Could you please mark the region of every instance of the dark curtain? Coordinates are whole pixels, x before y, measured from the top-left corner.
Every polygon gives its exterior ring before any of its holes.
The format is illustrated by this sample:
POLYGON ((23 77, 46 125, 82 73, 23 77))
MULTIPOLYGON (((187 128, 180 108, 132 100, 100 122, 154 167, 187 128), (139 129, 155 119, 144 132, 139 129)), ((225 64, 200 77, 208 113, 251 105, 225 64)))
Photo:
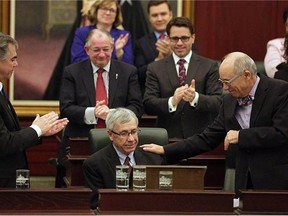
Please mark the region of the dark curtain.
POLYGON ((122 4, 121 9, 123 17, 123 26, 125 30, 129 31, 132 35, 133 44, 137 39, 138 39, 149 33, 149 29, 147 20, 144 13, 143 8, 140 1, 138 0, 132 0, 132 5, 131 5, 126 1, 122 4))
POLYGON ((241 51, 251 56, 254 60, 263 61, 266 51, 266 44, 271 39, 284 36, 285 30, 282 18, 282 14, 285 7, 288 7, 288 1, 195 1, 195 19, 196 41, 198 51, 203 55, 218 60, 222 59, 227 53, 235 51, 241 51))
POLYGON ((61 85, 63 71, 65 66, 69 65, 71 61, 70 58, 71 60, 70 52, 74 36, 75 30, 80 26, 81 20, 81 16, 82 0, 77 0, 77 16, 65 43, 55 67, 49 82, 43 97, 43 100, 59 100, 60 89, 61 85))

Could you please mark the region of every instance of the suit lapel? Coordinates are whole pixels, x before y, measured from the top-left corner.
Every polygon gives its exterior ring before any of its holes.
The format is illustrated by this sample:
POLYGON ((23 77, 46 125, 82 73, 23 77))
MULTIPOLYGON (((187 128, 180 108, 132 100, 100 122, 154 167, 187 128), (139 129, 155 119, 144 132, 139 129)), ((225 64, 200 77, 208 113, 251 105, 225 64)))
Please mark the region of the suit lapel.
POLYGON ((117 88, 120 74, 117 68, 117 65, 114 64, 116 64, 112 59, 111 62, 109 74, 109 94, 108 92, 109 98, 109 103, 108 105, 111 109, 113 102, 114 98, 117 91, 117 88))
POLYGON ((250 122, 250 127, 254 125, 258 115, 261 110, 261 108, 265 100, 268 90, 268 85, 267 78, 263 76, 260 76, 260 81, 257 87, 255 94, 255 98, 253 101, 252 109, 251 113, 250 122))
POLYGON ((189 64, 187 72, 186 81, 185 79, 185 84, 191 85, 189 84, 191 84, 191 80, 194 78, 195 79, 198 69, 200 65, 200 61, 198 56, 196 54, 192 54, 189 64))
MULTIPOLYGON (((154 33, 155 32, 153 32, 149 34, 148 37, 148 44, 147 44, 150 48, 151 52, 152 50, 154 54, 153 55, 156 56, 158 55, 158 52, 156 48, 155 49, 155 44, 157 41, 157 39, 154 33)), ((152 55, 152 53, 150 54, 152 55)))
POLYGON ((95 98, 96 94, 94 79, 94 76, 92 67, 90 61, 86 61, 84 65, 83 66, 83 71, 85 71, 85 75, 84 73, 82 77, 84 84, 84 85, 86 88, 87 93, 89 100, 91 104, 91 106, 95 106, 96 104, 95 98))
POLYGON ((20 125, 18 119, 18 118, 14 109, 11 103, 9 102, 11 101, 7 101, 1 93, 0 96, 1 94, 0 98, 0 102, 5 111, 10 117, 10 118, 14 123, 15 127, 19 130, 20 129, 20 125))
POLYGON ((173 57, 172 58, 172 54, 170 57, 166 58, 165 63, 166 61, 166 70, 164 71, 167 71, 168 78, 170 82, 172 89, 175 89, 179 87, 179 77, 178 77, 176 68, 173 57))

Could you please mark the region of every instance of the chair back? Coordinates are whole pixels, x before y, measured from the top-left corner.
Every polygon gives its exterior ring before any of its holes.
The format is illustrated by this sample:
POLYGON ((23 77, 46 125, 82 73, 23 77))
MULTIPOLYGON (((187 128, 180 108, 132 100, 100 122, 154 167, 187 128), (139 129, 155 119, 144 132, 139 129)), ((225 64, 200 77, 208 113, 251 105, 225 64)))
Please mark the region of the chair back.
MULTIPOLYGON (((162 128, 142 127, 140 132, 138 136, 139 137, 139 141, 138 143, 139 145, 144 144, 148 144, 152 143, 160 145, 163 145, 168 144, 168 134, 166 129, 162 128)), ((88 139, 90 147, 90 153, 92 154, 98 151, 107 145, 111 142, 108 136, 106 128, 94 128, 89 131, 88 139)))

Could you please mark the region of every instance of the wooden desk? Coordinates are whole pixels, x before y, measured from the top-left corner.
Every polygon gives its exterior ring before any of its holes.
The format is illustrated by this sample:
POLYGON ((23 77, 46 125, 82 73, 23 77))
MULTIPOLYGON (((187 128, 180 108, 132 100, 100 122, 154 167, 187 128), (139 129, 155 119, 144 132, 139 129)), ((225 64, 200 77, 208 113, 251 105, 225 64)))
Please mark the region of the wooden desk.
MULTIPOLYGON (((206 189, 221 189, 223 188, 225 172, 225 162, 224 149, 223 145, 219 145, 216 149, 211 152, 208 152, 182 161, 178 164, 181 165, 207 166, 206 173, 204 179, 204 185, 206 189)), ((80 138, 70 138, 70 155, 68 159, 71 165, 71 186, 83 186, 85 182, 83 174, 82 165, 84 160, 89 157, 90 153, 90 149, 87 136, 80 138)))
POLYGON ((288 210, 288 191, 286 190, 241 190, 240 198, 240 202, 239 209, 236 211, 240 214, 286 214, 287 216, 288 210))
POLYGON ((100 214, 170 214, 168 215, 175 214, 233 214, 233 201, 234 193, 215 190, 204 191, 202 190, 184 190, 162 191, 157 190, 135 191, 118 191, 110 189, 99 189, 100 199, 99 205, 100 209, 100 214))
POLYGON ((90 210, 90 198, 91 190, 86 188, 68 188, 63 189, 29 189, 25 190, 9 189, 0 189, 0 215, 5 214, 70 214, 93 214, 90 210))

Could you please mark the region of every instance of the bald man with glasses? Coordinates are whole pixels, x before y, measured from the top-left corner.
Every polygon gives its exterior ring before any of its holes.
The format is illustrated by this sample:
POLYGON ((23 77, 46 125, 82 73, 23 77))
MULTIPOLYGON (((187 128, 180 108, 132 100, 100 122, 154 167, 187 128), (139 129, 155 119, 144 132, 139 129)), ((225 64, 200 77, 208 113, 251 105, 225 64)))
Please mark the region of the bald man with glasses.
POLYGON ((217 62, 198 55, 191 50, 193 44, 195 40, 195 34, 193 26, 190 20, 184 17, 176 17, 169 22, 166 29, 172 52, 173 51, 172 55, 148 65, 145 92, 143 101, 146 114, 157 115, 157 127, 164 127, 168 132, 169 138, 186 138, 194 134, 202 132, 207 125, 209 125, 217 114, 222 100, 222 87, 219 81, 218 66, 217 62))
POLYGON ((224 142, 224 148, 227 152, 226 154, 235 165, 236 172, 235 181, 235 192, 238 197, 240 189, 267 189, 288 190, 288 123, 287 119, 288 113, 288 86, 287 82, 275 79, 272 79, 257 73, 255 62, 246 54, 239 52, 234 52, 227 55, 224 59, 219 68, 220 80, 223 84, 223 89, 230 93, 223 97, 223 102, 219 114, 211 125, 206 128, 203 132, 171 145, 160 146, 154 145, 143 145, 142 148, 147 151, 165 155, 167 159, 168 163, 174 163, 182 159, 191 157, 211 150, 217 147, 220 143, 224 142))

